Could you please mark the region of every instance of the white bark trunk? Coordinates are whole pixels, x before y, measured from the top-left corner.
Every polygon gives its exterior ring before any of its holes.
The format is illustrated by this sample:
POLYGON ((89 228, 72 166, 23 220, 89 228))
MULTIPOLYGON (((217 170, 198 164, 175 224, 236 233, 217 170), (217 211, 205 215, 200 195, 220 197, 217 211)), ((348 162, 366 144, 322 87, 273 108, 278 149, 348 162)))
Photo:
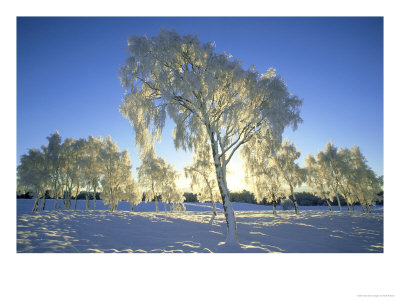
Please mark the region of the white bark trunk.
POLYGON ((213 156, 217 179, 218 185, 223 203, 224 210, 227 226, 227 237, 225 241, 226 245, 238 245, 237 234, 237 227, 234 213, 230 199, 229 192, 226 183, 226 178, 224 178, 224 174, 226 174, 226 166, 221 166, 221 161, 220 163, 219 157, 217 141, 211 135, 211 140, 213 156), (222 169, 225 168, 225 170, 222 169))
POLYGON ((291 198, 291 199, 294 205, 296 215, 297 213, 298 215, 298 207, 296 199, 294 195, 293 188, 290 184, 291 198))
POLYGON ((339 196, 337 192, 336 191, 336 196, 338 204, 339 210, 340 211, 342 211, 342 209, 339 196))
POLYGON ((45 195, 42 200, 42 205, 41 210, 45 210, 45 208, 46 200, 45 195))
POLYGON ((86 210, 89 210, 89 195, 87 191, 86 196, 86 210))
POLYGON ((95 211, 97 207, 96 204, 96 188, 94 188, 94 194, 93 198, 94 204, 94 209, 95 211))
POLYGON ((329 208, 329 211, 333 211, 332 210, 331 204, 330 204, 328 199, 326 199, 326 202, 329 208))
POLYGON ((32 212, 37 212, 38 210, 39 201, 39 197, 37 196, 36 195, 34 206, 32 212))

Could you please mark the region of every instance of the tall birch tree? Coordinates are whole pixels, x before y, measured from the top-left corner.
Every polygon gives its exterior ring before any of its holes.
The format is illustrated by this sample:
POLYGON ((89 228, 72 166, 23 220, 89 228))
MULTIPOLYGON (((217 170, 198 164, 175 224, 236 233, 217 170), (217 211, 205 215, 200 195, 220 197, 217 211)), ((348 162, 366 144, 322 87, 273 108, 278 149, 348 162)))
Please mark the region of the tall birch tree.
POLYGON ((254 65, 245 71, 240 61, 234 60, 226 53, 216 54, 214 42, 202 43, 196 35, 181 36, 174 31, 161 30, 158 36, 150 37, 132 35, 128 41, 129 57, 121 68, 119 75, 126 94, 120 109, 122 113, 132 123, 136 136, 136 142, 141 148, 146 147, 147 135, 160 140, 167 114, 175 124, 174 139, 175 147, 192 150, 193 146, 203 142, 200 135, 204 129, 207 133, 207 143, 211 149, 217 181, 223 204, 227 226, 227 235, 226 244, 237 244, 237 234, 235 217, 231 203, 226 178, 227 166, 235 152, 262 128, 269 128, 276 137, 280 137, 285 127, 291 125, 294 129, 300 121, 299 108, 302 102, 299 98, 289 93, 286 84, 280 76, 275 76, 275 69, 270 69, 264 74, 256 73, 254 65))

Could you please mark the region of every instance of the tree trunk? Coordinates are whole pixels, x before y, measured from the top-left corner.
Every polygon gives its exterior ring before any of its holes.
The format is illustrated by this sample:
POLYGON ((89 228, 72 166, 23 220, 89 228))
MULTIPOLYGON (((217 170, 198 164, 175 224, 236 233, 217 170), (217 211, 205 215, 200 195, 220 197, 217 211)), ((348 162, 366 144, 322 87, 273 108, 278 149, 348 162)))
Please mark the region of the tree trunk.
POLYGON ((157 214, 159 212, 158 205, 158 196, 156 196, 155 199, 155 207, 157 214))
POLYGON ((167 212, 167 209, 165 201, 164 203, 163 201, 164 207, 165 212, 167 212))
POLYGON ((290 197, 292 202, 293 202, 295 210, 295 213, 298 214, 298 207, 296 199, 294 195, 293 188, 290 184, 291 197, 290 195, 290 197))
POLYGON ((96 202, 96 188, 94 188, 94 193, 93 197, 94 205, 94 209, 95 211, 97 207, 96 202))
POLYGON ((80 185, 78 181, 77 191, 76 189, 75 201, 74 208, 75 210, 77 207, 77 199, 80 189, 80 185))
POLYGON ((89 194, 87 191, 86 196, 86 210, 89 210, 89 194))
POLYGON ((42 205, 41 210, 45 210, 45 206, 46 200, 45 196, 43 196, 42 203, 42 205))
POLYGON ((366 213, 366 211, 363 203, 360 202, 361 208, 362 206, 363 213, 366 213))
POLYGON ((332 211, 332 207, 330 203, 329 204, 329 199, 326 199, 326 202, 329 207, 329 211, 332 211))
POLYGON ((336 196, 339 208, 339 211, 342 211, 341 202, 340 204, 340 199, 337 193, 336 192, 336 196))
POLYGON ((131 201, 130 206, 130 211, 133 212, 134 212, 134 205, 131 201))
POLYGON ((354 211, 354 203, 351 204, 352 208, 353 213, 354 211))
POLYGON ((63 208, 65 209, 67 206, 66 201, 67 203, 66 198, 67 194, 66 185, 65 186, 65 190, 63 192, 63 208))
POLYGON ((277 216, 276 215, 276 202, 277 201, 273 200, 273 215, 277 216))
POLYGON ((366 203, 366 205, 368 213, 371 213, 370 207, 368 203, 366 203))
POLYGON ((226 245, 238 245, 237 234, 237 228, 234 211, 233 210, 228 189, 226 183, 226 179, 223 174, 226 174, 222 169, 221 163, 219 159, 218 147, 217 143, 214 139, 214 137, 211 133, 211 140, 212 150, 217 179, 219 189, 223 203, 224 210, 227 226, 227 237, 225 241, 226 245))
POLYGON ((57 207, 57 205, 58 193, 57 186, 55 183, 54 188, 54 211, 57 207))
POLYGON ((34 206, 32 210, 32 212, 37 212, 38 211, 39 199, 39 198, 40 197, 36 196, 34 206))
POLYGON ((70 209, 71 205, 71 189, 69 189, 68 193, 67 204, 67 208, 70 209))
POLYGON ((352 211, 350 209, 350 206, 346 198, 345 197, 346 206, 347 204, 348 212, 352 211))
POLYGON ((212 201, 213 212, 212 217, 209 223, 210 224, 212 224, 217 214, 216 209, 216 205, 214 201, 212 201))

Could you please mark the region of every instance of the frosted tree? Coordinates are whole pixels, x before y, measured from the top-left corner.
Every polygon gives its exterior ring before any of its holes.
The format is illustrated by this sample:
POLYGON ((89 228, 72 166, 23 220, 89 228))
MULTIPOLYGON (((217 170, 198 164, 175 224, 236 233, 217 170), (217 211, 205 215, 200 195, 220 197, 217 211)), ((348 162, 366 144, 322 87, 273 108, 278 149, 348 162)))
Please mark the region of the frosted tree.
POLYGON ((354 198, 356 198, 358 203, 359 202, 364 212, 366 211, 371 212, 369 205, 374 204, 377 197, 377 193, 381 190, 383 182, 370 168, 367 164, 367 160, 361 152, 358 146, 353 146, 349 151, 349 166, 351 177, 350 192, 354 198))
POLYGON ((20 164, 17 168, 17 178, 18 186, 22 187, 25 191, 29 191, 35 199, 34 206, 32 210, 34 212, 38 211, 39 207, 39 200, 42 196, 43 199, 42 202, 44 206, 46 190, 48 187, 48 173, 47 166, 45 158, 44 153, 37 149, 29 149, 28 154, 23 154, 20 160, 20 164))
POLYGON ((305 170, 306 174, 306 184, 311 188, 313 193, 317 196, 326 201, 330 211, 332 211, 332 207, 330 202, 333 202, 333 197, 325 181, 323 174, 324 173, 321 167, 317 162, 314 156, 310 154, 305 158, 306 166, 305 170))
MULTIPOLYGON (((324 151, 319 151, 316 156, 317 161, 321 168, 322 175, 324 179, 326 184, 331 191, 336 196, 340 212, 342 211, 339 194, 340 194, 339 186, 340 180, 341 182, 340 165, 341 165, 340 158, 338 154, 337 149, 332 142, 328 142, 326 146, 324 151)), ((346 198, 345 199, 349 212, 350 208, 346 198)))
POLYGON ((155 206, 156 212, 159 212, 158 201, 160 200, 164 203, 164 207, 166 211, 166 203, 172 201, 177 202, 181 202, 182 198, 179 191, 177 190, 176 181, 179 175, 173 168, 173 166, 167 163, 165 159, 156 156, 154 147, 150 147, 145 153, 140 153, 142 164, 138 169, 137 167, 139 184, 144 192, 146 201, 150 201, 155 200, 155 206))
POLYGON ((71 191, 72 191, 74 176, 73 177, 74 172, 73 159, 73 151, 74 145, 76 141, 74 138, 69 138, 65 139, 61 147, 61 151, 64 162, 63 171, 63 175, 65 178, 65 191, 64 195, 66 199, 65 200, 64 207, 69 209, 72 194, 71 191))
POLYGON ((275 136, 280 137, 286 125, 292 125, 294 129, 300 121, 299 110, 302 101, 288 92, 286 84, 281 77, 275 75, 274 69, 270 69, 264 74, 256 73, 254 65, 247 70, 243 69, 242 63, 225 53, 219 54, 215 53, 215 43, 201 43, 198 37, 193 35, 181 36, 174 31, 161 30, 158 36, 148 38, 144 36, 131 36, 128 41, 128 50, 130 57, 126 60, 126 64, 120 68, 120 80, 127 93, 120 108, 123 115, 129 119, 135 130, 137 146, 146 147, 147 135, 160 140, 167 113, 175 124, 174 141, 177 148, 190 149, 204 142, 201 133, 204 129, 207 133, 207 143, 211 149, 218 186, 223 204, 228 231, 226 244, 237 244, 236 222, 230 199, 226 178, 227 166, 235 152, 261 129, 268 127, 275 136))
POLYGON ((111 136, 107 136, 103 143, 103 146, 100 151, 100 156, 102 167, 102 176, 101 183, 103 192, 102 192, 101 196, 104 203, 109 205, 109 209, 114 212, 117 208, 118 202, 123 199, 126 180, 131 174, 131 169, 132 165, 130 160, 128 151, 119 152, 119 149, 115 142, 111 140, 111 136))
POLYGON ((357 167, 353 158, 352 151, 347 148, 338 148, 338 157, 340 158, 339 163, 340 180, 338 182, 338 187, 340 192, 346 200, 347 203, 352 206, 352 210, 354 211, 354 204, 358 202, 356 192, 357 189, 355 185, 357 182, 359 174, 357 167))
POLYGON ((85 154, 82 158, 81 162, 83 166, 83 177, 85 181, 86 191, 86 209, 89 209, 90 192, 92 192, 92 196, 93 200, 94 210, 96 210, 96 194, 99 189, 102 172, 102 161, 99 157, 101 149, 103 145, 103 139, 100 137, 97 138, 92 136, 89 136, 85 144, 85 154))
POLYGON ((133 212, 134 210, 134 206, 138 204, 142 201, 142 195, 140 192, 138 184, 131 174, 126 180, 125 184, 124 195, 124 199, 128 201, 130 204, 130 211, 133 212))
POLYGON ((62 173, 61 173, 64 161, 63 160, 61 148, 61 137, 58 131, 55 133, 47 137, 48 145, 45 149, 45 155, 48 167, 49 174, 51 185, 52 196, 54 197, 54 209, 58 208, 57 207, 58 201, 62 184, 62 173))
POLYGON ((293 202, 296 214, 298 213, 298 207, 294 191, 295 188, 300 187, 305 180, 305 176, 304 172, 295 161, 299 158, 301 153, 295 147, 289 140, 285 140, 279 148, 276 154, 272 158, 281 178, 288 185, 289 189, 286 193, 290 200, 293 202))
POLYGON ((145 153, 141 155, 141 159, 142 163, 137 169, 138 175, 138 181, 140 186, 144 192, 146 202, 154 200, 155 202, 155 211, 159 213, 158 202, 161 192, 162 182, 164 179, 162 172, 162 159, 155 156, 154 149, 150 149, 145 153))
POLYGON ((218 189, 218 185, 216 176, 214 171, 214 164, 212 160, 212 155, 210 147, 205 143, 204 143, 195 150, 193 157, 193 162, 189 165, 184 168, 185 177, 191 179, 191 188, 193 192, 197 194, 197 198, 199 202, 204 202, 211 201, 213 209, 213 215, 210 221, 210 225, 213 221, 217 214, 216 209, 216 202, 222 202, 221 196, 218 189))
POLYGON ((256 201, 260 203, 265 199, 273 205, 273 214, 276 215, 276 206, 282 193, 282 187, 280 179, 280 171, 274 159, 277 149, 279 145, 268 130, 260 130, 260 135, 255 136, 242 148, 241 155, 245 163, 245 178, 250 190, 254 193, 256 201))
POLYGON ((171 211, 177 210, 177 207, 182 207, 184 199, 182 191, 178 188, 176 183, 180 176, 180 174, 176 171, 174 169, 172 165, 167 163, 165 160, 162 160, 162 172, 164 179, 161 183, 161 189, 160 198, 164 205, 164 210, 167 211, 166 204, 168 203, 171 211))
POLYGON ((75 197, 75 209, 76 207, 77 197, 80 191, 80 188, 82 184, 83 178, 82 174, 83 170, 82 161, 85 151, 84 149, 86 141, 83 139, 76 140, 75 138, 67 138, 62 145, 62 154, 64 162, 63 170, 65 177, 65 191, 66 196, 65 207, 69 209, 71 206, 71 199, 74 193, 75 197))
POLYGON ((273 214, 276 215, 276 207, 278 203, 279 198, 282 194, 280 178, 279 171, 276 166, 271 165, 266 167, 259 173, 253 173, 252 184, 252 190, 255 196, 256 201, 260 203, 265 199, 273 205, 273 214))

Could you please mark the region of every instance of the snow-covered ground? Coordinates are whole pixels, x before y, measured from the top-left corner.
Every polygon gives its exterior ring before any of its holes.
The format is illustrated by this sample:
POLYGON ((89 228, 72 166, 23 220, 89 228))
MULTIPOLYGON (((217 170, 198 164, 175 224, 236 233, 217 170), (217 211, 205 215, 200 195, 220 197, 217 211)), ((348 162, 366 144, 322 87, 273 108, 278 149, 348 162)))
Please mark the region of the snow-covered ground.
POLYGON ((383 207, 372 207, 373 214, 362 214, 357 206, 356 212, 338 211, 329 212, 328 207, 300 207, 300 214, 296 216, 293 211, 278 210, 278 216, 273 216, 271 206, 256 205, 243 203, 233 203, 236 216, 240 248, 227 248, 224 244, 226 229, 225 218, 222 212, 222 206, 218 204, 218 214, 213 225, 209 224, 211 217, 211 204, 185 203, 187 211, 182 213, 174 212, 165 213, 163 204, 159 203, 160 213, 154 213, 154 203, 142 203, 135 207, 135 213, 129 212, 129 203, 121 202, 116 212, 109 212, 101 201, 97 201, 97 210, 85 211, 85 200, 78 200, 78 210, 53 210, 53 200, 47 200, 46 205, 47 210, 32 214, 33 200, 27 199, 17 199, 17 252, 173 252, 177 253, 188 252, 251 252, 338 253, 383 252, 383 207))

